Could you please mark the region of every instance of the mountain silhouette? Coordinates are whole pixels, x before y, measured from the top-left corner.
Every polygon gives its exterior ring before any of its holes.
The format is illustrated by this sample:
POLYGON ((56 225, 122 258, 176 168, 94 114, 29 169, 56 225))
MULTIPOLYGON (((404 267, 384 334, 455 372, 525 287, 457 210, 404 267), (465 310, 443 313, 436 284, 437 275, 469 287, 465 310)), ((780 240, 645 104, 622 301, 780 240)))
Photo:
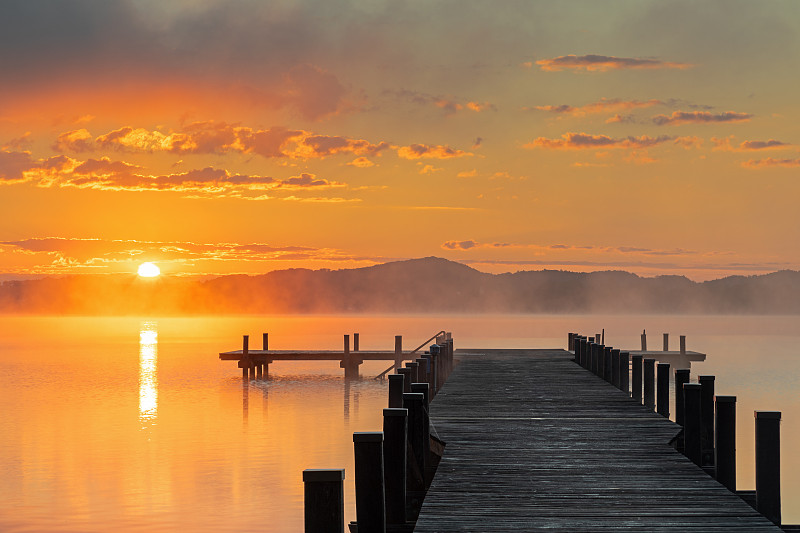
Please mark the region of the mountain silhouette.
POLYGON ((436 257, 426 257, 360 268, 335 270, 285 269, 258 275, 230 275, 204 280, 162 277, 147 280, 132 276, 94 276, 86 275, 0 283, 0 312, 11 313, 126 315, 153 314, 322 313, 524 313, 793 314, 800 313, 800 272, 789 270, 754 276, 733 276, 705 282, 695 282, 683 276, 642 277, 625 271, 605 271, 586 273, 546 270, 498 274, 483 273, 463 264, 436 257))

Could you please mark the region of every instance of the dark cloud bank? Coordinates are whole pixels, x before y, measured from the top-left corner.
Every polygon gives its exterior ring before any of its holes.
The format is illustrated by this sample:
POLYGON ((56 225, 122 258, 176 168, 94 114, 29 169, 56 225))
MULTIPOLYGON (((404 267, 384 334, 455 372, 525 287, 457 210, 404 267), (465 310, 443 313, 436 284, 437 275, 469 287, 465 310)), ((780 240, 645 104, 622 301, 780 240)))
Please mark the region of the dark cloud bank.
POLYGON ((645 278, 622 271, 583 273, 556 271, 528 271, 498 275, 483 273, 462 264, 431 257, 356 269, 328 270, 287 269, 256 276, 232 275, 203 281, 180 279, 141 280, 131 276, 77 276, 0 283, 0 312, 17 313, 130 314, 289 313, 425 313, 629 313, 800 314, 800 271, 784 271, 758 276, 735 276, 699 283, 680 276, 645 278))

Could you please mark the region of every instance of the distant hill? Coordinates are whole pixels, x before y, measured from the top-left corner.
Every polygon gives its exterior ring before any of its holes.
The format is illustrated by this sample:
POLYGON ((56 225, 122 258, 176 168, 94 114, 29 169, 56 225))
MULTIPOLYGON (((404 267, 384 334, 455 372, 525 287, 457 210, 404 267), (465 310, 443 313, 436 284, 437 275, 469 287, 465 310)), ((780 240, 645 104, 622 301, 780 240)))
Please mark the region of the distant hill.
POLYGON ((255 276, 231 275, 200 281, 164 277, 148 281, 134 276, 79 276, 3 282, 0 286, 0 313, 74 314, 103 315, 250 313, 427 313, 535 313, 800 314, 800 271, 783 271, 757 276, 733 276, 706 282, 694 282, 682 276, 663 276, 646 278, 622 271, 583 273, 549 270, 496 274, 483 273, 463 264, 436 257, 429 257, 361 268, 338 270, 286 269, 255 276))

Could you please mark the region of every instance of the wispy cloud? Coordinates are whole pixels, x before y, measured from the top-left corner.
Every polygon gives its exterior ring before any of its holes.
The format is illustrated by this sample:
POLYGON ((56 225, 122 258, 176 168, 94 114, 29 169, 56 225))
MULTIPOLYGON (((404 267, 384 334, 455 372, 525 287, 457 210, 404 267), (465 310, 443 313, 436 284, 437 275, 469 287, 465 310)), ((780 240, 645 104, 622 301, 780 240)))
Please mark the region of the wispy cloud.
POLYGON ((400 158, 413 160, 418 159, 446 159, 470 156, 475 154, 443 145, 411 144, 413 145, 397 147, 397 153, 400 158))
POLYGON ((451 96, 444 96, 409 90, 405 89, 394 91, 384 91, 384 94, 390 95, 402 100, 410 102, 414 104, 426 106, 434 106, 442 110, 445 115, 451 115, 461 111, 483 112, 488 111, 496 111, 497 109, 495 105, 489 102, 484 102, 461 99, 451 96))
MULTIPOLYGON (((685 69, 694 66, 686 63, 671 62, 647 58, 640 58, 620 57, 590 54, 586 55, 574 55, 573 54, 535 61, 541 70, 552 72, 567 70, 577 71, 581 70, 602 72, 610 70, 637 69, 685 69)), ((525 66, 533 66, 529 64, 525 66)))
POLYGON ((794 145, 773 139, 765 141, 755 140, 746 140, 735 146, 733 142, 734 136, 730 136, 725 138, 712 137, 711 140, 714 145, 714 150, 735 151, 741 152, 752 151, 775 150, 790 148, 794 145))
POLYGON ((749 121, 753 116, 752 114, 729 111, 721 113, 713 113, 705 111, 676 111, 669 115, 658 114, 652 118, 653 123, 660 126, 667 125, 696 124, 721 123, 740 122, 749 121))
MULTIPOLYGON (((453 240, 444 242, 441 247, 446 250, 464 251, 478 249, 525 249, 543 253, 565 252, 634 254, 650 256, 671 256, 704 255, 697 251, 678 248, 672 249, 660 249, 632 246, 613 246, 579 245, 559 243, 546 245, 502 242, 482 242, 472 239, 460 241, 453 240)), ((719 255, 718 251, 714 253, 705 255, 719 255)))
POLYGON ((742 166, 748 168, 767 168, 782 167, 791 168, 800 167, 800 158, 787 158, 783 159, 768 158, 764 159, 752 159, 742 163, 742 166))
POLYGON ((567 132, 559 139, 553 139, 542 137, 537 138, 531 142, 524 145, 525 148, 562 149, 601 149, 616 148, 635 149, 648 148, 676 139, 672 136, 651 137, 647 136, 615 138, 605 135, 593 135, 585 133, 567 132))
POLYGON ((588 114, 605 113, 615 113, 656 106, 659 105, 666 105, 664 101, 653 99, 645 101, 637 100, 625 100, 617 98, 601 98, 600 100, 580 106, 574 106, 565 104, 557 105, 547 105, 535 106, 533 109, 561 115, 583 116, 588 114))
MULTIPOLYGON (((380 260, 354 256, 337 249, 292 245, 276 245, 264 243, 201 243, 186 241, 157 241, 46 237, 0 242, 0 251, 25 258, 26 271, 42 273, 77 272, 88 270, 115 270, 114 266, 145 261, 156 261, 162 264, 172 263, 195 265, 202 262, 206 269, 213 269, 213 264, 232 263, 253 263, 279 261, 350 261, 375 263, 380 260)), ((238 266, 242 270, 247 270, 248 266, 238 266)))

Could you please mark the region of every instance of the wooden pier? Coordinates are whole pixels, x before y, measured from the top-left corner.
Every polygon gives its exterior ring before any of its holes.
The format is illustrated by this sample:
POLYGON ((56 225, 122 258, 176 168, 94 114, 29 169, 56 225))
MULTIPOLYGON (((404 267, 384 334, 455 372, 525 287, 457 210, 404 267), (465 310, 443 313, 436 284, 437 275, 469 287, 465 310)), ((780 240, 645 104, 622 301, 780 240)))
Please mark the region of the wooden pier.
POLYGON ((393 362, 393 366, 381 373, 380 378, 391 370, 400 368, 404 361, 412 361, 420 356, 420 350, 439 337, 446 338, 450 335, 443 331, 439 331, 415 349, 403 352, 402 335, 395 336, 394 350, 360 351, 360 337, 358 333, 353 334, 352 343, 350 335, 343 335, 343 350, 269 350, 269 333, 262 334, 262 349, 250 349, 249 335, 244 335, 242 349, 223 352, 219 353, 219 360, 238 362, 238 367, 242 369, 244 378, 256 379, 267 378, 269 374, 269 365, 276 361, 339 361, 346 378, 359 378, 359 366, 365 361, 383 360, 393 362))
POLYGON ((458 350, 458 367, 438 393, 430 409, 431 430, 448 444, 428 491, 415 526, 414 532, 497 531, 685 531, 781 531, 778 527, 669 445, 682 428, 573 361, 575 355, 563 350, 458 350))

